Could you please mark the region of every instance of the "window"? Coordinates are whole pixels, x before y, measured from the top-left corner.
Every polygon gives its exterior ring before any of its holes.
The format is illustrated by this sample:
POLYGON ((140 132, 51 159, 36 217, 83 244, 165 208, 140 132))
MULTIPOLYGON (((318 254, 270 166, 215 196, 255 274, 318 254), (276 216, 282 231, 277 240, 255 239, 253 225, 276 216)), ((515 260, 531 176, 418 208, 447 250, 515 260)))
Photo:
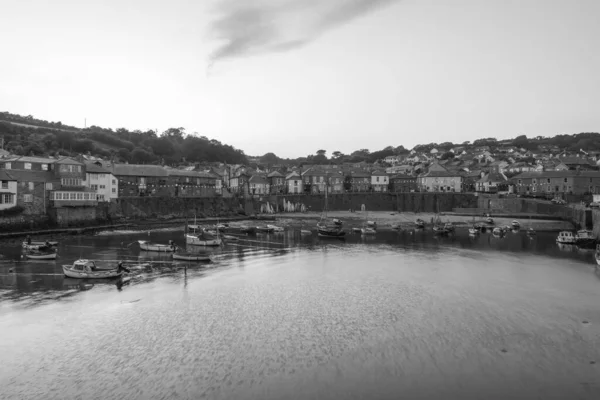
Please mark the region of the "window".
POLYGON ((105 174, 98 174, 99 179, 104 179, 105 178, 105 174))
POLYGON ((89 200, 90 198, 90 194, 88 193, 84 193, 84 200, 89 200))
POLYGON ((1 182, 2 186, 2 189, 8 189, 8 181, 3 181, 1 182))
POLYGON ((379 177, 376 177, 376 182, 379 182, 379 177))
POLYGON ((77 200, 82 200, 83 198, 83 193, 77 193, 77 200))
POLYGON ((82 172, 82 166, 77 166, 77 172, 82 172))
POLYGON ((95 174, 90 174, 90 180, 97 180, 98 178, 99 177, 95 174))
POLYGON ((550 178, 548 178, 547 181, 547 183, 550 183, 550 178))
POLYGON ((70 200, 76 200, 76 193, 70 193, 70 200))
POLYGON ((90 185, 91 188, 92 189, 96 191, 98 190, 98 185, 94 184, 90 185))
POLYGON ((24 197, 24 202, 27 203, 32 203, 33 201, 33 195, 31 194, 25 194, 24 197))
POLYGON ((63 164, 61 164, 59 169, 61 173, 62 172, 68 172, 69 170, 68 166, 63 164))
POLYGON ((103 195, 98 195, 98 199, 99 201, 103 201, 105 200, 105 196, 103 195))
POLYGON ((41 164, 41 169, 45 171, 48 171, 48 164, 41 164))
MULTIPOLYGON (((112 184, 115 185, 116 185, 116 180, 114 179, 112 179, 112 184)), ((200 181, 200 180, 198 177, 198 185, 200 181)))
POLYGON ((101 189, 105 189, 105 185, 100 185, 99 188, 101 189))
POLYGON ((45 185, 47 190, 53 190, 53 184, 51 182, 47 182, 49 183, 45 183, 47 184, 45 185))
POLYGON ((30 163, 24 163, 24 169, 31 170, 32 164, 30 163))
POLYGON ((34 190, 34 182, 29 182, 29 190, 34 190))
POLYGON ((77 186, 81 186, 82 184, 82 179, 74 178, 62 178, 61 181, 62 185, 65 186, 71 186, 69 187, 77 186))
POLYGON ((5 167, 3 168, 10 170, 11 168, 11 164, 10 162, 6 162, 5 165, 5 167))
POLYGON ((564 183, 567 183, 568 182, 567 178, 564 178, 564 183))
POLYGON ((11 194, 2 194, 4 195, 0 195, 0 204, 9 204, 13 203, 13 195, 11 194))
POLYGON ((537 184, 537 180, 535 179, 532 180, 533 185, 536 185, 537 184))
POLYGON ((54 195, 54 200, 62 200, 62 193, 60 192, 55 192, 54 195))
POLYGON ((116 188, 112 188, 112 193, 116 193, 116 188))

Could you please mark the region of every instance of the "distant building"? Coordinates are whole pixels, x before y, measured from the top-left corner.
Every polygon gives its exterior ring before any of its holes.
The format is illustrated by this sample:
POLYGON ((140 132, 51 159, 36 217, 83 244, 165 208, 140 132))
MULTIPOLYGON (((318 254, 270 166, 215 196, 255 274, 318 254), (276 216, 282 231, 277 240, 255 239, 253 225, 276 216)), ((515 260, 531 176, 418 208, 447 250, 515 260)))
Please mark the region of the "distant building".
POLYGON ((14 207, 17 205, 17 179, 7 172, 3 170, 0 170, 0 210, 2 210, 14 207))
POLYGON ((596 194, 600 194, 600 171, 575 171, 567 170, 565 171, 524 172, 511 179, 515 187, 515 191, 520 194, 554 196, 560 194, 584 194, 589 193, 596 194))
POLYGON ((413 176, 402 174, 397 174, 390 177, 391 189, 394 192, 398 193, 413 192, 417 190, 417 178, 413 176))

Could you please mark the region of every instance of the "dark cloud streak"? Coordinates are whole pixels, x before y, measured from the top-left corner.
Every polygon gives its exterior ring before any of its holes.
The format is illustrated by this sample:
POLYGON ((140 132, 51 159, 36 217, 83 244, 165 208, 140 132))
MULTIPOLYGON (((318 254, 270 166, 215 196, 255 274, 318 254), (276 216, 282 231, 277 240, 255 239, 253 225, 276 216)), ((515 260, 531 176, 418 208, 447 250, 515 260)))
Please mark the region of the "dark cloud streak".
POLYGON ((258 54, 289 51, 300 48, 314 41, 324 33, 379 8, 395 3, 400 0, 289 0, 278 3, 274 0, 259 1, 255 0, 222 0, 218 5, 217 11, 218 15, 209 26, 211 37, 222 42, 210 56, 210 65, 220 60, 250 56, 258 54), (291 38, 284 22, 286 18, 308 11, 308 19, 300 25, 301 31, 291 38))

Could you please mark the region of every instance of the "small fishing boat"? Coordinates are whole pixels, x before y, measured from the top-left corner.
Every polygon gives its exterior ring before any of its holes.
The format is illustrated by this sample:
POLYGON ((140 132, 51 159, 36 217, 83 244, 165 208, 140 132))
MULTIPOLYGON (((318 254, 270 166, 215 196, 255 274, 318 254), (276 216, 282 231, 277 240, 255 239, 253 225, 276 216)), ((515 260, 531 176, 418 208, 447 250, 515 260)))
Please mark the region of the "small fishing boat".
POLYGON ((186 244, 190 245, 203 246, 219 246, 223 244, 222 240, 219 236, 219 230, 217 229, 212 233, 206 229, 200 226, 196 225, 188 225, 186 230, 184 234, 186 244))
POLYGON ((204 254, 194 253, 184 252, 182 253, 173 253, 173 256, 172 256, 174 260, 193 261, 211 261, 211 258, 209 254, 204 254))
POLYGON ((556 240, 557 243, 564 244, 575 244, 576 242, 576 238, 574 234, 572 232, 568 231, 561 231, 558 236, 556 240))
POLYGON ((343 231, 341 226, 339 225, 331 224, 333 225, 324 225, 320 224, 319 226, 318 224, 318 236, 321 237, 332 237, 337 238, 344 237, 346 233, 347 232, 343 231))
POLYGON ((116 278, 122 276, 123 270, 118 267, 108 270, 101 270, 97 268, 94 261, 84 259, 80 259, 75 261, 72 265, 62 265, 64 275, 70 278, 83 279, 99 279, 116 278))
POLYGON ((240 227, 240 231, 243 233, 251 234, 256 232, 256 227, 244 225, 240 227))
POLYGON ((239 237, 231 235, 223 235, 223 239, 231 241, 238 241, 239 239, 239 237))
POLYGON ((593 247, 596 243, 596 239, 592 231, 588 230, 579 230, 575 236, 575 242, 577 246, 584 247, 593 247))
POLYGON ((529 228, 527 231, 527 235, 530 236, 535 236, 537 234, 535 230, 533 228, 529 228))
POLYGON ((173 243, 172 242, 168 244, 161 244, 150 242, 151 241, 138 240, 139 245, 141 250, 149 251, 164 252, 175 252, 177 248, 177 246, 173 243))
POLYGON ((362 229, 358 227, 353 227, 352 230, 352 232, 357 233, 361 233, 362 229))
POLYGON ((309 230, 301 229, 300 232, 303 235, 312 235, 312 231, 309 230))
POLYGON ((517 220, 513 220, 511 223, 512 228, 514 229, 518 229, 520 228, 520 224, 517 220))
POLYGON ((435 224, 437 225, 434 225, 432 229, 433 229, 434 233, 438 234, 442 234, 447 233, 444 228, 444 226, 440 224, 435 224))
POLYGON ((424 228, 425 226, 425 221, 419 218, 419 219, 416 220, 415 224, 416 228, 424 228))
POLYGON ((449 233, 454 232, 455 230, 455 228, 453 224, 451 223, 447 223, 444 225, 444 229, 449 233))
POLYGON ((504 236, 505 233, 505 229, 501 227, 495 227, 492 232, 493 235, 496 236, 504 236))
POLYGON ((487 217, 486 220, 487 223, 490 224, 494 224, 494 221, 491 217, 487 217))
POLYGON ((58 241, 35 241, 27 242, 29 241, 26 241, 22 242, 22 248, 26 250, 37 250, 42 249, 42 250, 46 248, 55 247, 58 245, 58 241))
POLYGON ((481 232, 480 231, 475 225, 473 227, 469 228, 469 231, 468 229, 470 235, 477 235, 481 232))
POLYGON ((365 227, 361 229, 361 234, 366 235, 375 235, 377 230, 371 227, 365 227))
POLYGON ((268 223, 267 228, 272 229, 273 232, 284 232, 285 229, 282 227, 274 225, 269 225, 268 223))
POLYGON ((263 225, 265 226, 257 226, 256 229, 257 232, 267 233, 271 233, 274 232, 274 228, 272 226, 268 225, 263 225))
POLYGON ((57 258, 57 253, 56 251, 52 252, 32 251, 25 253, 24 256, 29 259, 40 260, 53 260, 57 258))
POLYGON ((392 230, 400 230, 401 228, 400 224, 393 224, 391 227, 392 230))
POLYGON ((333 217, 333 222, 335 225, 342 226, 343 224, 343 223, 340 219, 334 218, 333 217))

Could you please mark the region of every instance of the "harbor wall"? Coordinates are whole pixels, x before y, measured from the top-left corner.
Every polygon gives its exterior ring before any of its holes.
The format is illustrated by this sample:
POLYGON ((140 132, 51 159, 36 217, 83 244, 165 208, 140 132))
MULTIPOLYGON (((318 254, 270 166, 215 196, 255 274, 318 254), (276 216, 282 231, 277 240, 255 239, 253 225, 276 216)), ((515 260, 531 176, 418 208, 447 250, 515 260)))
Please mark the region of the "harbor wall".
MULTIPOLYGON (((467 208, 476 206, 478 200, 473 194, 459 193, 347 193, 343 194, 330 194, 327 199, 328 209, 334 211, 361 210, 363 204, 367 211, 425 212, 448 212, 459 207, 467 208)), ((259 199, 260 204, 268 203, 276 210, 283 211, 283 200, 296 205, 304 205, 307 211, 320 211, 324 209, 325 203, 325 194, 312 195, 295 195, 265 196, 259 199)))

